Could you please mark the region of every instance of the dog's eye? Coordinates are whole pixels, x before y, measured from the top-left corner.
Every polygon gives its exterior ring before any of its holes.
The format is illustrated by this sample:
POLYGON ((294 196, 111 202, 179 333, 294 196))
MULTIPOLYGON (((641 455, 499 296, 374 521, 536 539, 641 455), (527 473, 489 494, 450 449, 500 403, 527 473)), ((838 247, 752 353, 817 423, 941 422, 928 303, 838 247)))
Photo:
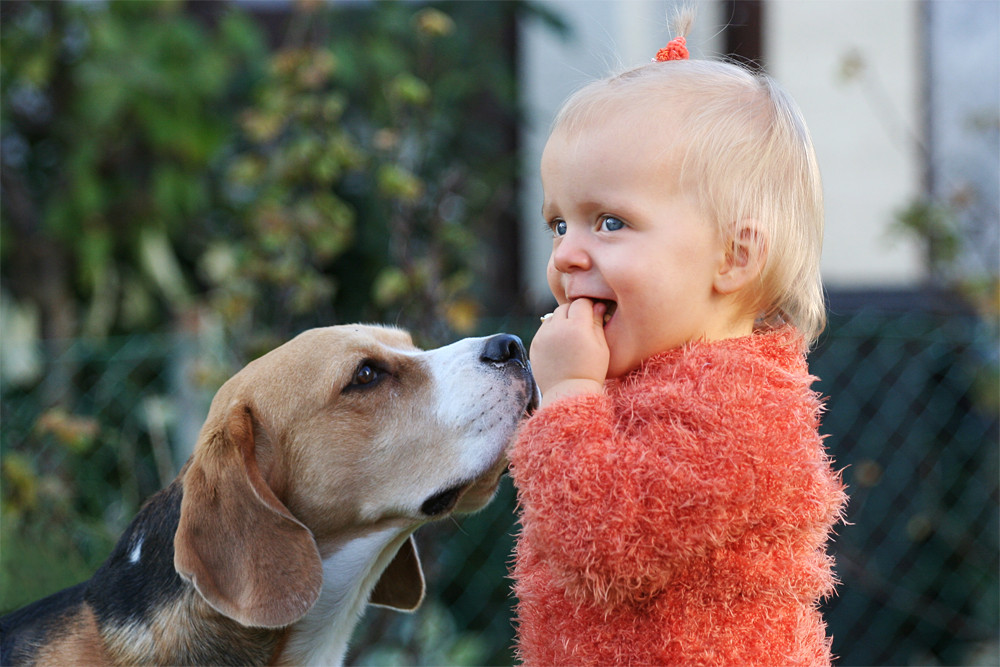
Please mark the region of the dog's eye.
POLYGON ((344 391, 359 390, 368 389, 380 383, 388 373, 373 362, 366 360, 359 365, 355 371, 350 383, 345 387, 344 391))
POLYGON ((372 366, 365 364, 360 367, 356 373, 352 384, 361 385, 366 385, 376 380, 378 376, 377 371, 372 366))

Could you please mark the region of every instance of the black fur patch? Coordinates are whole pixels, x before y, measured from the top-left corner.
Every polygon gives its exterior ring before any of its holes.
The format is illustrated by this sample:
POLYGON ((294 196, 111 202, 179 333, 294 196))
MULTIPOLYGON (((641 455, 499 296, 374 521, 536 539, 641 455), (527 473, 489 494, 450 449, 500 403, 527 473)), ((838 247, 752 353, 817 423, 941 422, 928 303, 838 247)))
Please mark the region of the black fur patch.
POLYGON ((132 622, 146 622, 155 611, 179 597, 184 590, 184 582, 175 571, 173 541, 179 523, 182 494, 182 487, 179 481, 175 482, 155 495, 143 507, 121 537, 109 557, 90 580, 85 599, 92 606, 100 626, 120 626, 132 622))

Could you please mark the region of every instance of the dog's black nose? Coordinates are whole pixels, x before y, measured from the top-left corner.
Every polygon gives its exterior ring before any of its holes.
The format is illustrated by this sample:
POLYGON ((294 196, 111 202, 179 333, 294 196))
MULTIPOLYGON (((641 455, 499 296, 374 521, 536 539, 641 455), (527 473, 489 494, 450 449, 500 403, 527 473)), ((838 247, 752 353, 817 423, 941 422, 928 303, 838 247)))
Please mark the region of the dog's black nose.
POLYGON ((486 339, 481 356, 481 361, 499 364, 506 364, 512 362, 526 367, 528 356, 521 340, 516 336, 508 334, 497 334, 486 339))

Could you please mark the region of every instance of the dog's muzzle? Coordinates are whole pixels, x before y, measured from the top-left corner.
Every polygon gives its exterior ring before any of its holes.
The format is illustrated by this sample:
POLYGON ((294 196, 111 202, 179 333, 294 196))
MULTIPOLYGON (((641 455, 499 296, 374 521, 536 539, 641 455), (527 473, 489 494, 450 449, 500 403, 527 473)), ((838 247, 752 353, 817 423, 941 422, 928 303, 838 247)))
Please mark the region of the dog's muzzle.
POLYGON ((497 334, 486 339, 480 358, 483 362, 490 363, 500 368, 511 365, 515 366, 524 372, 529 384, 528 389, 529 398, 525 410, 526 414, 531 414, 538 406, 540 399, 540 392, 534 380, 531 370, 528 354, 520 338, 513 334, 497 334))

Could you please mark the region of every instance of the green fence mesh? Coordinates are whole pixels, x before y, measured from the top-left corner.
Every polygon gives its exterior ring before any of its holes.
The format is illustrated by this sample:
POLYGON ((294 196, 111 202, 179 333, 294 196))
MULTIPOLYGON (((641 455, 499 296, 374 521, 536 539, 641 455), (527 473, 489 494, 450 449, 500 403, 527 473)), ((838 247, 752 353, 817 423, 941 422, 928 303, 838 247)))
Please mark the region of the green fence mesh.
POLYGON ((886 317, 874 312, 833 319, 829 334, 811 359, 811 369, 822 379, 816 386, 829 397, 824 425, 829 446, 844 472, 851 496, 847 526, 841 527, 836 543, 838 571, 843 583, 826 611, 841 664, 872 665, 905 664, 998 664, 998 486, 997 347, 994 331, 970 316, 943 318, 916 313, 886 317))

